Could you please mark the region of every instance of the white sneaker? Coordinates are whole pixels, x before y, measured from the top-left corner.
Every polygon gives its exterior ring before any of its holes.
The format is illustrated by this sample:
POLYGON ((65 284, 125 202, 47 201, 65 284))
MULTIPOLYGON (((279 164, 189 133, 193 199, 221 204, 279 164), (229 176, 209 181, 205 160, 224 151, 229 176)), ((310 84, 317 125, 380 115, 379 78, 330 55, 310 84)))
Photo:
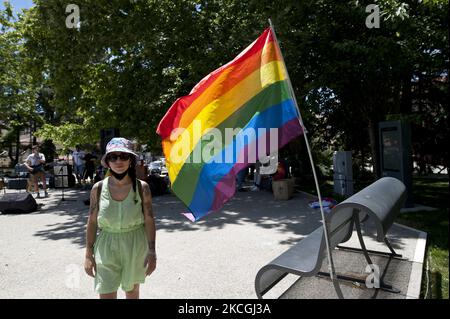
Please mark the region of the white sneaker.
POLYGON ((255 185, 251 187, 250 190, 253 191, 259 191, 259 187, 258 187, 255 185))

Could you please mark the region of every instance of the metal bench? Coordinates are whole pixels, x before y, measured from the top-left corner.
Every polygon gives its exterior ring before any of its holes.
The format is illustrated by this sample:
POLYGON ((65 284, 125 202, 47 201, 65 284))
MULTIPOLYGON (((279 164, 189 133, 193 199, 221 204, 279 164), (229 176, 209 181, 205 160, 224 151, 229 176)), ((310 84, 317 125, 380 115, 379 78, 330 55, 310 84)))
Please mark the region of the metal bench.
MULTIPOLYGON (((348 241, 351 237, 355 226, 361 247, 368 264, 373 265, 368 253, 376 253, 388 255, 394 258, 400 257, 391 246, 386 236, 396 216, 402 207, 406 198, 406 187, 400 180, 390 177, 385 177, 378 180, 334 207, 326 217, 326 223, 329 236, 330 249, 338 248, 356 250, 360 249, 340 247, 339 244, 348 241), (391 253, 386 253, 375 251, 368 251, 365 246, 360 223, 370 219, 375 223, 377 232, 377 241, 384 241, 391 253)), ((330 273, 320 272, 326 253, 326 245, 323 226, 321 226, 306 237, 259 270, 255 279, 255 289, 257 297, 261 299, 265 294, 289 273, 303 277, 322 276, 330 276, 330 273)), ((333 280, 334 287, 339 298, 343 298, 338 280, 342 280, 366 283, 359 278, 337 275, 337 280, 333 280)), ((401 292, 385 283, 380 282, 380 289, 396 293, 401 292)))

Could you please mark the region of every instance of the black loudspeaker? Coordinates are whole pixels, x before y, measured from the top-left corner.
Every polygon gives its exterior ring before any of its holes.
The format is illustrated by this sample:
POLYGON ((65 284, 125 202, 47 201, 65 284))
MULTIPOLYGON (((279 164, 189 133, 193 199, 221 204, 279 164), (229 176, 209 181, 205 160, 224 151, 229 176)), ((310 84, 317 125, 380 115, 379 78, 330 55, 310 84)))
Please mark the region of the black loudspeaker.
POLYGON ((16 178, 12 179, 13 178, 9 179, 7 183, 9 189, 19 189, 17 190, 26 189, 27 187, 28 179, 26 178, 16 178))
POLYGON ((0 195, 0 211, 4 214, 15 214, 30 213, 36 211, 38 207, 37 203, 31 194, 27 193, 12 193, 8 194, 0 195))
POLYGON ((119 133, 119 129, 115 128, 111 128, 107 129, 104 129, 100 130, 101 150, 102 154, 105 154, 106 148, 106 146, 111 139, 115 137, 120 137, 119 133))

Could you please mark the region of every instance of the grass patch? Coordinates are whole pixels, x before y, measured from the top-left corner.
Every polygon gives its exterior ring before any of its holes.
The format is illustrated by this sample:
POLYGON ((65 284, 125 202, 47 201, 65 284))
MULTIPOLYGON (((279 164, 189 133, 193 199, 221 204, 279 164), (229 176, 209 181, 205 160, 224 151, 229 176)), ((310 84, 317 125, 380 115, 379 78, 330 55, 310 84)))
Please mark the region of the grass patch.
POLYGON ((448 237, 449 217, 447 209, 440 209, 437 211, 423 211, 411 213, 402 213, 397 218, 395 222, 427 232, 427 249, 425 258, 429 263, 429 274, 424 271, 424 276, 422 282, 422 297, 435 298, 449 298, 448 292, 449 288, 449 266, 448 237), (431 283, 427 292, 427 274, 431 283), (428 295, 425 297, 426 291, 428 295))
POLYGON ((448 178, 443 179, 420 177, 413 177, 413 198, 415 203, 417 203, 428 206, 440 208, 449 208, 449 182, 448 178))
POLYGON ((435 299, 449 298, 449 252, 448 247, 449 225, 449 186, 448 177, 441 178, 413 177, 413 198, 415 203, 438 208, 438 211, 423 211, 411 213, 404 213, 399 215, 397 222, 424 231, 428 233, 427 244, 426 258, 429 262, 429 277, 430 283, 428 291, 428 296, 424 296, 427 290, 426 283, 427 275, 424 269, 424 274, 422 288, 422 297, 427 297, 435 299))

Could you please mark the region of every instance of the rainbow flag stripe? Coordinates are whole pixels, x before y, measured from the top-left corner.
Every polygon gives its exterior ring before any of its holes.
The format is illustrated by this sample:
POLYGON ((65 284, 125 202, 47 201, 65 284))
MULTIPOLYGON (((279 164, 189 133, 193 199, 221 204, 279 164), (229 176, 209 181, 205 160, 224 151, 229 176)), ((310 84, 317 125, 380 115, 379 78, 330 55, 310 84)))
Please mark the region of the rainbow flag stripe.
POLYGON ((260 145, 270 144, 269 129, 277 129, 278 135, 277 147, 280 148, 302 133, 298 111, 289 89, 286 69, 272 30, 268 27, 263 34, 233 60, 209 74, 198 83, 189 94, 176 100, 159 123, 157 130, 162 139, 162 144, 173 192, 185 203, 190 212, 184 215, 195 221, 209 213, 219 209, 235 194, 235 177, 238 172, 249 165, 253 160, 249 153, 260 145), (228 129, 236 129, 232 139, 226 137, 228 129), (257 134, 249 134, 250 130, 257 134))

